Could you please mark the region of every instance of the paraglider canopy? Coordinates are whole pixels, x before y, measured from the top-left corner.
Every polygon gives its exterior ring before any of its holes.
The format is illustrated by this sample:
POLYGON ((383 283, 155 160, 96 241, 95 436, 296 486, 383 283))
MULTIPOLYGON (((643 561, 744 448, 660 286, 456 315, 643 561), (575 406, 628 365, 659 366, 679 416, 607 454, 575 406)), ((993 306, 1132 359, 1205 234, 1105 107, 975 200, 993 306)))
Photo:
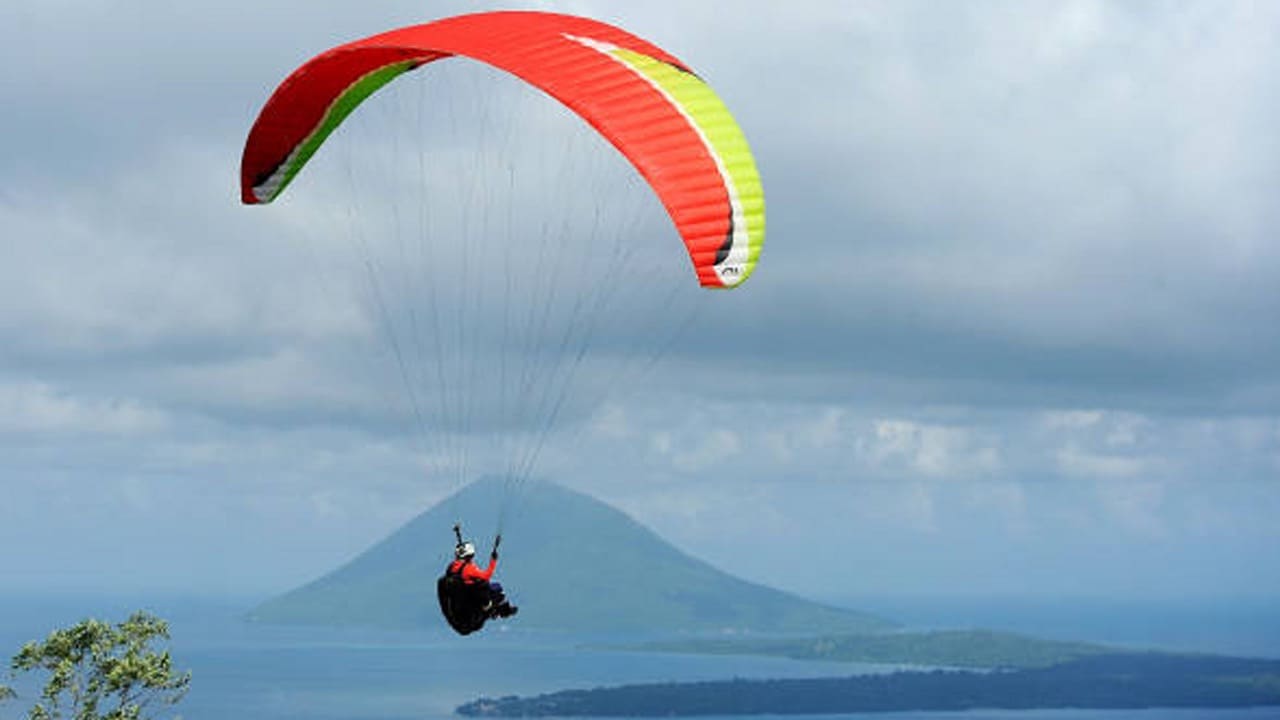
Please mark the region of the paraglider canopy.
MULTIPOLYGON (((474 161, 455 172, 439 171, 420 152, 414 173, 376 172, 393 184, 413 174, 419 183, 412 212, 393 212, 388 235, 395 246, 384 258, 368 249, 375 230, 353 221, 352 233, 368 274, 377 313, 414 417, 462 482, 470 478, 464 439, 472 434, 477 408, 489 408, 517 441, 502 475, 508 489, 526 480, 551 429, 568 406, 567 399, 588 348, 601 333, 602 318, 625 317, 627 330, 657 357, 668 345, 617 297, 616 289, 635 286, 653 308, 653 326, 671 334, 681 327, 670 310, 675 293, 660 293, 645 283, 653 267, 694 294, 696 289, 681 266, 683 255, 647 241, 663 233, 607 232, 633 226, 625 221, 601 223, 601 204, 563 224, 523 217, 518 206, 491 201, 502 188, 483 181, 474 161), (432 233, 442 193, 426 185, 427 167, 446 176, 443 187, 468 185, 456 231, 432 233), (450 272, 441 248, 458 249, 457 272, 450 272), (418 220, 420 232, 399 232, 407 217, 418 220), (492 231, 503 213, 505 232, 492 231), (581 249, 566 241, 582 237, 581 249), (664 274, 666 260, 678 267, 664 274)), ((603 137, 640 175, 619 163, 647 201, 660 200, 657 221, 672 220, 701 287, 736 288, 754 271, 764 241, 764 197, 755 163, 743 134, 717 94, 682 61, 653 44, 619 28, 590 19, 552 13, 513 11, 467 14, 386 32, 328 49, 297 68, 276 89, 256 119, 244 147, 239 181, 244 204, 268 204, 279 198, 330 137, 365 100, 409 71, 426 67, 423 76, 449 75, 433 62, 459 56, 514 76, 521 89, 536 88, 572 111, 564 114, 613 160, 618 160, 603 137)), ((441 611, 452 628, 463 635, 478 631, 489 617, 487 590, 448 572, 436 584, 441 611)), ((603 372, 594 379, 602 388, 625 385, 603 372)), ((352 179, 352 191, 334 202, 368 188, 352 179)), ((544 183, 563 197, 562 182, 544 183)), ((504 494, 498 524, 501 531, 507 500, 504 494)), ((351 154, 362 160, 364 145, 351 154)))
POLYGON ((464 56, 504 70, 545 91, 585 119, 626 156, 657 193, 685 243, 700 284, 715 288, 733 287, 744 281, 755 267, 764 239, 764 200, 755 163, 739 127, 715 92, 676 57, 624 30, 590 19, 552 13, 509 11, 464 15, 386 32, 330 49, 299 67, 277 88, 254 124, 244 150, 241 172, 242 201, 248 204, 269 203, 282 192, 331 133, 366 98, 403 73, 445 57, 464 56))

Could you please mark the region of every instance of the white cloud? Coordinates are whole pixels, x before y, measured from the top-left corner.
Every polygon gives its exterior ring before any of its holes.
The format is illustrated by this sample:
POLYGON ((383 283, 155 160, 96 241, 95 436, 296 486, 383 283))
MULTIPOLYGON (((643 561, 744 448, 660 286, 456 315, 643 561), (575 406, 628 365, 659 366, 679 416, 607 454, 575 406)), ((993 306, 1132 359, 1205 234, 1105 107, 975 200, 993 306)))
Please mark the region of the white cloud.
POLYGON ((131 398, 105 398, 77 396, 41 382, 0 383, 0 434, 57 433, 70 435, 83 434, 132 436, 144 436, 165 430, 169 425, 169 415, 159 408, 148 406, 131 398))
POLYGON ((1124 479, 1131 478, 1139 478, 1152 472, 1159 466, 1159 462, 1151 457, 1090 452, 1074 446, 1067 446, 1057 451, 1055 458, 1058 470, 1069 476, 1084 478, 1124 479))
POLYGON ((738 434, 733 431, 725 429, 715 429, 702 434, 685 438, 687 447, 676 451, 671 459, 673 466, 679 470, 688 473, 705 471, 720 467, 735 467, 738 463, 726 463, 738 453, 742 445, 738 434))
POLYGON ((1032 520, 1029 514, 1029 504, 1028 491, 1025 483, 1017 480, 989 480, 971 483, 966 489, 965 500, 968 506, 979 511, 990 511, 999 519, 1001 523, 1011 534, 1025 536, 1032 531, 1032 520))
POLYGON ((612 440, 624 440, 632 437, 633 431, 625 407, 614 404, 608 404, 595 413, 590 421, 590 432, 594 435, 612 440))
POLYGON ((1125 529, 1144 536, 1155 538, 1165 537, 1171 532, 1164 514, 1166 501, 1166 487, 1162 481, 1141 481, 1124 483, 1100 482, 1093 485, 1104 510, 1125 529))
POLYGON ((667 456, 673 451, 674 441, 672 434, 666 431, 657 431, 651 437, 650 446, 655 453, 662 456, 667 456))
POLYGON ((822 410, 821 414, 812 422, 803 424, 796 432, 806 443, 810 447, 817 449, 828 449, 839 446, 849 441, 842 424, 847 414, 846 409, 835 407, 829 407, 822 410))
POLYGON ((910 529, 914 532, 935 533, 939 530, 939 510, 936 499, 937 489, 923 481, 912 481, 899 484, 881 486, 863 498, 860 514, 871 516, 881 525, 910 529))
POLYGON ((1039 422, 1040 432, 1039 442, 1053 448, 1049 453, 1058 472, 1073 477, 1122 479, 1142 477, 1157 472, 1170 472, 1176 468, 1176 463, 1171 457, 1159 455, 1159 450, 1172 454, 1174 448, 1168 446, 1172 439, 1172 425, 1158 429, 1150 416, 1129 412, 1091 410, 1087 411, 1055 411, 1042 413, 1039 422))
POLYGON ((157 380, 168 386, 167 393, 171 399, 210 409, 229 409, 249 415, 259 413, 267 417, 275 413, 312 412, 318 415, 346 412, 354 416, 361 410, 374 410, 389 414, 404 409, 395 405, 383 406, 393 401, 379 392, 378 384, 353 385, 348 368, 326 365, 320 348, 286 348, 267 354, 234 359, 206 367, 178 367, 157 372, 157 380))
POLYGON ((796 417, 789 417, 770 424, 769 429, 760 432, 759 445, 769 450, 773 462, 783 465, 794 459, 820 454, 842 453, 853 448, 856 439, 855 434, 847 422, 850 413, 844 408, 827 406, 818 408, 801 408, 796 417))
POLYGON ((1052 411, 1043 413, 1041 417, 1041 424, 1050 429, 1059 429, 1074 430, 1093 427, 1103 420, 1105 412, 1096 410, 1069 410, 1065 411, 1052 411))
POLYGON ((1000 451, 966 428, 924 424, 905 420, 877 420, 872 423, 872 432, 861 440, 861 448, 873 465, 885 466, 904 465, 906 469, 927 477, 959 477, 990 474, 999 471, 1002 465, 1000 451))
POLYGON ((1120 414, 1115 419, 1105 438, 1106 445, 1113 447, 1131 447, 1140 443, 1144 429, 1150 423, 1147 419, 1141 416, 1133 414, 1120 414))
MULTIPOLYGON (((535 472, 619 495, 689 539, 721 534, 747 544, 756 529, 776 538, 799 527, 868 562, 883 556, 886 583, 933 576, 938 545, 993 555, 1014 535, 1049 558, 1083 528, 1103 539, 1229 540, 1251 557, 1274 557, 1280 446, 1276 404, 1277 177, 1277 6, 1263 3, 1138 6, 1099 2, 938 4, 932 2, 623 4, 586 1, 554 6, 617 20, 691 61, 721 92, 752 139, 770 196, 770 240, 753 283, 729 296, 674 349, 684 367, 664 379, 679 392, 606 408, 581 435, 566 428, 552 437, 535 472), (734 403, 707 397, 703 376, 732 387, 734 403), (1247 484, 1253 492, 1194 489, 1208 482, 1247 484), (917 534, 929 538, 915 559, 904 549, 917 534)), ((244 131, 276 82, 307 54, 352 37, 472 6, 389 2, 326 13, 299 13, 297 2, 265 6, 236 1, 133 15, 75 2, 0 5, 0 60, 31 71, 0 77, 15 112, 0 116, 0 150, 10 182, 0 184, 0 419, 1 541, 39 531, 31 507, 65 507, 67 521, 126 536, 106 508, 142 522, 157 508, 217 508, 183 517, 182 538, 220 538, 230 517, 252 526, 241 544, 227 540, 226 565, 262 563, 310 574, 372 541, 456 483, 458 459, 414 442, 394 398, 395 374, 349 357, 374 342, 365 287, 350 280, 351 246, 327 231, 342 213, 329 186, 260 212, 237 205, 235 168, 244 131), (264 554, 271 541, 311 556, 301 567, 264 554)))
POLYGON ((0 203, 0 223, 6 227, 5 262, 0 263, 0 332, 11 345, 31 352, 80 354, 88 364, 96 353, 146 350, 160 359, 175 345, 251 345, 265 340, 353 338, 371 332, 355 292, 308 263, 316 260, 315 250, 306 250, 295 234, 265 238, 246 233, 242 209, 226 201, 225 159, 209 148, 188 146, 167 139, 130 160, 136 164, 104 169, 90 188, 72 184, 59 195, 15 194, 0 203), (174 167, 186 172, 168 180, 167 195, 154 192, 155 176, 165 176, 174 167))

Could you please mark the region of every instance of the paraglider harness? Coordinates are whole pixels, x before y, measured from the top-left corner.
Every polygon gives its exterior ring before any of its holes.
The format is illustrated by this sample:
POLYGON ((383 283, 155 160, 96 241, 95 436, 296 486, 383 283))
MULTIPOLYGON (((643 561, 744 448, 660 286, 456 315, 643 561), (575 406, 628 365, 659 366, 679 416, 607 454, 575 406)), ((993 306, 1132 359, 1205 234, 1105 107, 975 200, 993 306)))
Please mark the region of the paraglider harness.
MULTIPOLYGON (((467 562, 457 563, 456 570, 452 562, 437 582, 437 592, 441 611, 451 628, 461 635, 467 635, 480 629, 492 615, 495 604, 491 595, 490 583, 486 582, 465 583, 462 574, 467 562)), ((458 546, 462 547, 463 543, 459 525, 453 526, 458 546)), ((497 551, 501 538, 500 534, 495 538, 493 553, 497 551)))

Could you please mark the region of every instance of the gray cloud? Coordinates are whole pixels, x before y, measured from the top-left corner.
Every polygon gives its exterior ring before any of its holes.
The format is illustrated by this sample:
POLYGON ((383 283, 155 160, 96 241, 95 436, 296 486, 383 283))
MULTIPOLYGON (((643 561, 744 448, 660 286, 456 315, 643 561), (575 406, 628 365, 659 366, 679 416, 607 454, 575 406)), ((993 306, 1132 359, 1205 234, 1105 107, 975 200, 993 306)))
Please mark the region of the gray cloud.
MULTIPOLYGON (((643 292, 614 297, 577 372, 581 383, 540 452, 536 471, 606 497, 730 569, 767 581, 802 526, 820 563, 850 569, 842 589, 1072 589, 1064 576, 1117 592, 1217 588, 1274 593, 1246 565, 1274 555, 1280 444, 1280 339, 1271 326, 1280 309, 1277 192, 1275 7, 1265 3, 1154 5, 984 3, 942 8, 935 3, 620 5, 583 2, 555 6, 618 22, 672 49, 713 83, 740 120, 758 158, 769 199, 769 236, 759 271, 740 292, 678 295, 674 315, 697 314, 681 334, 643 292), (1174 553, 1187 559, 1174 570, 1158 561, 1174 553)), ((236 186, 240 146, 258 108, 279 80, 306 57, 345 39, 428 18, 417 2, 335 8, 227 3, 197 9, 21 2, 0 8, 0 63, 23 70, 0 76, 9 111, 0 120, 0 543, 47 547, 14 569, 28 584, 106 582, 92 569, 120 548, 166 545, 128 582, 273 591, 322 571, 456 487, 465 471, 505 470, 493 447, 531 447, 510 432, 509 384, 491 383, 449 417, 432 352, 411 353, 424 423, 469 434, 421 432, 381 326, 384 310, 407 342, 427 260, 457 269, 460 255, 440 249, 409 264, 391 239, 417 221, 366 212, 368 247, 347 230, 349 155, 322 154, 276 206, 242 208, 236 186), (73 526, 101 532, 100 548, 79 551, 59 539, 73 526), (381 308, 362 267, 382 267, 381 308)), ((429 196, 459 214, 432 216, 441 235, 461 233, 470 180, 591 154, 590 145, 535 140, 567 131, 555 111, 527 111, 512 84, 493 78, 492 104, 517 103, 523 133, 510 158, 464 152, 486 128, 470 125, 426 138, 429 196)), ((585 186, 534 171, 517 179, 531 195, 511 206, 522 219, 555 205, 578 217, 606 210, 625 246, 670 238, 665 219, 611 153, 597 153, 585 186)), ((387 92, 349 127, 369 156, 406 156, 384 180, 419 191, 414 152, 378 128, 416 114, 416 94, 387 92)), ((502 374, 499 334, 471 330, 466 358, 480 378, 502 374)), ((463 298, 460 276, 437 270, 445 315, 463 298)), ((482 302, 467 317, 496 328, 505 304, 482 302)), ((530 346, 554 346, 556 335, 532 326, 530 346)), ((513 251, 517 264, 537 262, 534 245, 513 251)), ((559 236, 554 218, 534 235, 559 236)), ((453 2, 433 14, 477 9, 453 2)), ((487 249, 471 259, 501 264, 487 249)), ((402 211, 417 201, 389 195, 402 211)))

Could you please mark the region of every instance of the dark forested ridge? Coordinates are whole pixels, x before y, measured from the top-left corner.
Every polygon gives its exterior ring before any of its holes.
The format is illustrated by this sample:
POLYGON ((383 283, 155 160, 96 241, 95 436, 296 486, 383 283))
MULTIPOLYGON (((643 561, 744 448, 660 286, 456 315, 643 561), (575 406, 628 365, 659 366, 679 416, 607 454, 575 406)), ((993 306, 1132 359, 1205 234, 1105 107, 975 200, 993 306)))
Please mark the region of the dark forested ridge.
POLYGON ((1228 707, 1280 705, 1280 661, 1135 653, 1090 656, 1051 667, 1004 672, 945 671, 909 672, 824 679, 745 680, 637 685, 560 692, 528 698, 481 699, 459 707, 456 712, 465 716, 632 716, 790 714, 989 709, 1228 707))

